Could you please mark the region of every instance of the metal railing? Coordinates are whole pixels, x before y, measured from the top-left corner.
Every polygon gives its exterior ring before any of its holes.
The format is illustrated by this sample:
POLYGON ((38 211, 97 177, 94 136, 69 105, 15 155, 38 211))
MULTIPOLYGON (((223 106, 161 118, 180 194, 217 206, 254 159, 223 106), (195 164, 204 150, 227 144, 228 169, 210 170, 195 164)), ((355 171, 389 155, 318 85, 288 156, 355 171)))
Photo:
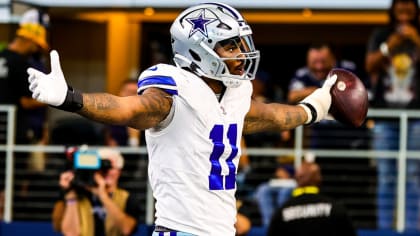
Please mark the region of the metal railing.
MULTIPOLYGON (((405 203, 404 197, 406 192, 405 188, 406 176, 406 162, 407 158, 420 159, 420 151, 407 151, 407 128, 408 120, 414 118, 420 118, 420 111, 404 110, 369 109, 368 114, 368 118, 393 118, 399 120, 400 129, 399 150, 395 151, 377 151, 368 149, 360 150, 340 150, 318 149, 308 149, 304 148, 304 128, 301 126, 295 129, 295 138, 294 147, 290 148, 246 148, 247 155, 269 156, 290 155, 297 157, 302 157, 305 152, 312 152, 317 156, 329 157, 368 158, 398 158, 397 201, 397 205, 396 230, 400 232, 404 231, 405 203)), ((7 140, 6 144, 0 146, 0 151, 6 152, 5 191, 5 199, 4 220, 7 224, 12 221, 13 177, 13 152, 34 152, 57 153, 64 153, 66 147, 58 145, 39 146, 37 145, 16 145, 13 143, 14 137, 15 115, 15 110, 14 106, 0 106, 0 112, 7 112, 7 140)), ((146 214, 145 218, 147 224, 153 224, 154 213, 153 198, 150 187, 148 187, 146 201, 146 214)), ((120 147, 121 154, 147 154, 146 147, 120 147)), ((299 166, 302 158, 295 158, 295 165, 299 166)), ((91 146, 91 148, 99 148, 99 146, 91 146)))

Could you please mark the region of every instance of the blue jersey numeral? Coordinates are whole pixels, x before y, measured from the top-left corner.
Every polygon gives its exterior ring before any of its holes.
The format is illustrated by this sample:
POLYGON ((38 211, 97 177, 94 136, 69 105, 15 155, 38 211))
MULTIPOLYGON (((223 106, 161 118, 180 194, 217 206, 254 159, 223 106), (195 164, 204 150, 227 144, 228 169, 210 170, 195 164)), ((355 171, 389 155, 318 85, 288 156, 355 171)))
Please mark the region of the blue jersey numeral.
POLYGON ((224 151, 225 146, 223 143, 223 125, 215 125, 210 133, 210 138, 213 142, 214 146, 212 152, 210 156, 211 168, 209 178, 209 190, 222 190, 235 189, 236 175, 236 167, 233 162, 233 158, 237 155, 238 151, 238 147, 236 146, 237 140, 237 124, 231 124, 228 129, 227 136, 232 151, 226 161, 229 171, 228 175, 224 176, 222 174, 222 170, 220 162, 220 158, 224 151), (225 178, 225 184, 223 187, 223 178, 225 178))

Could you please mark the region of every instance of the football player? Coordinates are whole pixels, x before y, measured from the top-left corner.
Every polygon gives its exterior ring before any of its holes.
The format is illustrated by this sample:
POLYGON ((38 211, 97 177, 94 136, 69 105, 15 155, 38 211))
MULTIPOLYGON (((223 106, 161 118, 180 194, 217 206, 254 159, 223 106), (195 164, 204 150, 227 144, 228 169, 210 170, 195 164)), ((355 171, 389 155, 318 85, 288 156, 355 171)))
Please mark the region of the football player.
POLYGON ((220 3, 206 3, 193 6, 182 12, 175 20, 170 29, 175 65, 161 64, 150 67, 141 74, 138 80, 138 96, 120 97, 105 93, 82 93, 68 86, 61 69, 57 51, 51 51, 51 73, 45 74, 33 69, 28 70, 30 86, 34 98, 62 110, 74 112, 93 120, 106 123, 125 125, 146 131, 146 139, 149 156, 149 178, 156 201, 156 225, 154 235, 164 235, 164 232, 179 232, 175 235, 236 235, 234 226, 236 217, 235 198, 235 179, 240 153, 240 139, 242 134, 270 130, 283 130, 292 129, 300 125, 317 122, 325 118, 331 103, 329 91, 336 79, 335 75, 330 77, 324 85, 295 106, 272 103, 266 104, 251 100, 252 87, 250 80, 254 79, 258 66, 260 54, 254 47, 251 28, 239 12, 230 6, 220 3))

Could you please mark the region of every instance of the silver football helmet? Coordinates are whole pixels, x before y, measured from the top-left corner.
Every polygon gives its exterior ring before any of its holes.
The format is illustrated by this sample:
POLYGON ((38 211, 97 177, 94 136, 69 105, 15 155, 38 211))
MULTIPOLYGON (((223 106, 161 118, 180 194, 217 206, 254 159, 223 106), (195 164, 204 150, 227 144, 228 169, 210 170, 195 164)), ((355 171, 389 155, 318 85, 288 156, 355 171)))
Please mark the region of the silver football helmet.
POLYGON ((258 67, 260 55, 259 51, 255 49, 253 41, 251 28, 237 10, 228 5, 220 3, 204 3, 189 8, 183 11, 175 20, 172 25, 170 30, 175 64, 181 68, 187 68, 197 75, 221 81, 228 87, 238 87, 243 80, 251 80, 255 78, 258 67), (221 58, 214 50, 217 45, 228 41, 233 42, 239 47, 241 52, 234 57, 226 58, 221 58), (225 62, 227 60, 241 60, 244 66, 241 75, 231 74, 225 62))

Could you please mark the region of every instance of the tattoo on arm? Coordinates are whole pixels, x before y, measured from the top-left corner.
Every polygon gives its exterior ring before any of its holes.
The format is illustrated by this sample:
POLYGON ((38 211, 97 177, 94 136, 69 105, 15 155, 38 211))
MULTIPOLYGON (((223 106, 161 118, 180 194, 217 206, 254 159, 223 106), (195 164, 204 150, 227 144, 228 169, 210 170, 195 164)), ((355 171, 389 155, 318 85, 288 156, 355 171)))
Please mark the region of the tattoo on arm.
POLYGON ((154 88, 148 88, 141 97, 143 98, 139 100, 140 106, 146 112, 142 112, 137 115, 133 117, 133 123, 138 124, 143 122, 143 124, 148 126, 147 128, 156 126, 163 120, 164 120, 169 113, 172 105, 172 97, 167 94, 167 93, 160 89, 154 88))
POLYGON ((128 125, 131 127, 141 129, 146 129, 155 126, 165 118, 171 109, 172 103, 172 97, 162 90, 157 88, 148 88, 142 95, 136 96, 120 97, 105 93, 89 94, 83 94, 84 106, 79 114, 88 118, 102 123, 128 125))
POLYGON ((303 124, 306 120, 306 114, 302 107, 275 103, 269 104, 256 103, 252 103, 252 107, 246 117, 244 127, 244 133, 252 133, 257 132, 272 131, 276 130, 280 131, 285 130, 289 130, 303 124))
POLYGON ((86 94, 86 92, 83 96, 84 106, 80 112, 80 114, 90 119, 106 123, 113 123, 113 118, 112 112, 119 109, 120 106, 118 101, 118 97, 110 94, 102 93, 86 94))

